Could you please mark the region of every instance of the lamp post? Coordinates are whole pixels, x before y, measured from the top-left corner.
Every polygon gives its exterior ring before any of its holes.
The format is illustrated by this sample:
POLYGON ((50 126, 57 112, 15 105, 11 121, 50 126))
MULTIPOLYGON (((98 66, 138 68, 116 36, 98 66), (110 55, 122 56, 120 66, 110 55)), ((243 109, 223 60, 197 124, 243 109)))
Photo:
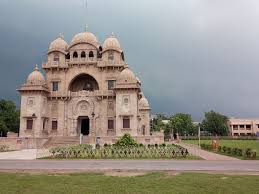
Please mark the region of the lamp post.
POLYGON ((198 132, 199 144, 198 143, 200 149, 200 126, 201 124, 199 122, 198 127, 198 132))

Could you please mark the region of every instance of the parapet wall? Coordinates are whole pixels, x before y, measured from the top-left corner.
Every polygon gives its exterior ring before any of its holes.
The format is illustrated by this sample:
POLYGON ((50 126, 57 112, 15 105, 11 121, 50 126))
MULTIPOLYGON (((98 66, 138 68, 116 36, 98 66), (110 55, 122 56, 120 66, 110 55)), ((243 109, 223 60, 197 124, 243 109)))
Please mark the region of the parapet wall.
POLYGON ((33 149, 42 148, 44 144, 48 141, 48 138, 28 138, 10 137, 1 137, 0 140, 0 145, 6 145, 8 146, 10 150, 14 150, 29 149, 33 149))
MULTIPOLYGON (((95 145, 96 144, 104 145, 105 144, 113 144, 121 137, 116 136, 112 136, 98 137, 94 137, 84 136, 83 139, 82 143, 87 144, 95 145)), ((162 133, 161 135, 157 135, 143 136, 133 136, 133 137, 138 143, 142 143, 143 145, 154 144, 160 144, 164 143, 164 136, 162 133)))

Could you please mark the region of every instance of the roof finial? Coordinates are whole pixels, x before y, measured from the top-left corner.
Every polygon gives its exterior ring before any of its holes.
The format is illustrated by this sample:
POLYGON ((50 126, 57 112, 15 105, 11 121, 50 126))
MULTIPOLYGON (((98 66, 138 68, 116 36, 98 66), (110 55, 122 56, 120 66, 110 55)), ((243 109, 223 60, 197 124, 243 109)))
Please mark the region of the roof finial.
POLYGON ((115 33, 113 32, 112 31, 111 37, 115 37, 115 33))
POLYGON ((86 23, 85 28, 85 32, 89 31, 88 30, 88 25, 86 23))
POLYGON ((59 33, 59 38, 65 39, 64 38, 64 37, 63 33, 59 33))
POLYGON ((35 70, 39 70, 38 65, 36 63, 34 71, 35 70))

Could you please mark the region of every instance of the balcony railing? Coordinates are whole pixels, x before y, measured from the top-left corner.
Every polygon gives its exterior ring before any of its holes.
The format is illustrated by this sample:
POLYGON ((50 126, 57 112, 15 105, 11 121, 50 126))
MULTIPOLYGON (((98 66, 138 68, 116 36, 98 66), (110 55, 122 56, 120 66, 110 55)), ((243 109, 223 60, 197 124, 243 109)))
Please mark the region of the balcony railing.
POLYGON ((110 91, 108 90, 106 91, 96 90, 94 91, 83 91, 73 92, 69 91, 68 95, 70 96, 68 97, 73 97, 88 96, 112 96, 114 95, 114 91, 110 91))
POLYGON ((42 64, 42 67, 45 68, 50 68, 54 67, 55 68, 59 67, 60 68, 64 68, 69 66, 69 64, 76 64, 93 63, 97 63, 99 67, 112 66, 116 66, 120 67, 125 65, 125 63, 123 61, 119 60, 115 60, 111 61, 108 60, 98 59, 94 57, 88 57, 84 58, 76 58, 66 59, 64 64, 59 61, 49 61, 45 63, 42 64))

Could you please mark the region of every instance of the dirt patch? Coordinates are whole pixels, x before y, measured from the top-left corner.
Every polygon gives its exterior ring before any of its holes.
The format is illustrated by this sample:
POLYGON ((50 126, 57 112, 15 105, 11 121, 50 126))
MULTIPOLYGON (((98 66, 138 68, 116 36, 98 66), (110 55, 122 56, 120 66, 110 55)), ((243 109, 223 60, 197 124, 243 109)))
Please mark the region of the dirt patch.
POLYGON ((138 176, 142 176, 148 173, 143 171, 142 172, 138 171, 133 172, 135 171, 106 171, 108 172, 104 172, 104 175, 108 176, 112 176, 125 177, 131 177, 138 176))
MULTIPOLYGON (((94 173, 103 174, 107 176, 131 177, 136 176, 142 176, 149 173, 158 172, 166 173, 169 176, 175 176, 179 175, 183 173, 194 173, 215 174, 228 175, 235 176, 250 175, 259 176, 259 172, 246 172, 240 171, 242 172, 232 171, 149 171, 139 170, 141 171, 135 170, 128 170, 130 171, 124 170, 68 170, 64 169, 62 170, 58 169, 44 170, 35 170, 29 169, 23 170, 5 169, 0 169, 0 173, 7 173, 36 174, 48 174, 52 175, 61 174, 65 175, 64 174, 83 173, 94 173)), ((222 177, 222 179, 226 179, 224 178, 222 177)))

